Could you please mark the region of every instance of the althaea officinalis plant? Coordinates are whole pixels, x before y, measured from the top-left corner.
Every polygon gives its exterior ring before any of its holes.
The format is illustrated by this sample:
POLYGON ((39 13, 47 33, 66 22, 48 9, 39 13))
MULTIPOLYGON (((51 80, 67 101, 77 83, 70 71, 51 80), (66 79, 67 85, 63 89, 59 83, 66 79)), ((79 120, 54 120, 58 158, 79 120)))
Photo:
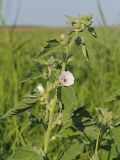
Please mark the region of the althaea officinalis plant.
POLYGON ((120 159, 119 152, 120 154, 119 127, 120 123, 119 116, 115 115, 110 111, 106 109, 102 108, 96 108, 93 114, 88 111, 85 106, 79 106, 79 102, 74 91, 74 85, 76 81, 74 74, 70 68, 70 63, 74 61, 75 53, 71 54, 71 49, 74 45, 81 49, 84 56, 87 61, 90 65, 90 67, 94 69, 94 57, 93 53, 89 52, 89 48, 84 39, 84 32, 90 33, 93 37, 97 38, 96 32, 92 26, 92 16, 81 16, 75 17, 67 16, 68 23, 71 27, 69 33, 65 34, 62 34, 59 40, 55 39, 48 40, 38 56, 35 59, 35 68, 31 72, 31 74, 26 74, 21 80, 21 84, 29 81, 30 80, 35 80, 38 84, 35 88, 29 95, 25 95, 19 104, 14 108, 13 108, 0 118, 4 120, 5 118, 25 112, 30 122, 38 125, 39 129, 40 136, 38 140, 39 144, 37 147, 33 142, 33 144, 26 143, 26 146, 16 148, 16 152, 12 159, 17 160, 80 160, 115 160, 120 159), (39 114, 34 114, 33 111, 36 107, 39 108, 39 114))

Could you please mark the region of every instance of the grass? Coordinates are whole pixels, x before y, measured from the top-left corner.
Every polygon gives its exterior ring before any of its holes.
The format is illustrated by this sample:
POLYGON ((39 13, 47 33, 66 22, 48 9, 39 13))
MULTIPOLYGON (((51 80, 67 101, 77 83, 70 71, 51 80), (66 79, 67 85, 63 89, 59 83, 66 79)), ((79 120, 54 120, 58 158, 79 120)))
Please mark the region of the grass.
MULTIPOLYGON (((108 104, 104 101, 112 92, 120 87, 120 38, 120 29, 117 27, 110 28, 108 27, 100 27, 96 28, 98 39, 96 40, 90 37, 90 36, 85 38, 93 49, 90 51, 95 53, 96 64, 94 68, 90 70, 89 64, 85 65, 84 58, 78 49, 74 45, 73 52, 75 55, 75 60, 72 64, 73 72, 76 78, 74 87, 76 90, 77 96, 79 100, 79 105, 86 105, 89 110, 94 110, 95 107, 106 107, 115 112, 118 113, 120 112, 119 102, 108 104)), ((12 28, 1 28, 0 31, 0 95, 0 115, 1 115, 14 106, 21 98, 25 93, 30 91, 35 84, 31 82, 26 85, 19 83, 20 76, 24 74, 29 68, 32 68, 34 62, 33 58, 39 53, 40 49, 46 40, 56 37, 60 37, 60 34, 66 32, 68 28, 49 28, 43 27, 39 28, 33 27, 30 28, 26 27, 19 27, 12 32, 12 28)), ((7 160, 8 156, 15 152, 15 148, 20 145, 24 146, 27 142, 32 143, 31 140, 34 136, 35 143, 39 143, 38 139, 39 135, 38 127, 30 127, 29 124, 23 113, 19 118, 14 117, 0 122, 0 154, 1 160, 7 160)))

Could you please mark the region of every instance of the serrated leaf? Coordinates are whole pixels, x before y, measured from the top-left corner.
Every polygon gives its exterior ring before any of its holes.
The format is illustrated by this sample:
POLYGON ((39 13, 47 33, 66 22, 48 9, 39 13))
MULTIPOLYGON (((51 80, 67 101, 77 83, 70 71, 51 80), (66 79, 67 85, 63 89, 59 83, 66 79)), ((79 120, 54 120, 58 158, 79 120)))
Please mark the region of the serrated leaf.
POLYGON ((89 112, 89 111, 86 110, 85 106, 83 106, 76 109, 76 110, 72 112, 72 117, 77 116, 82 117, 80 118, 84 117, 91 118, 91 116, 89 112))
POLYGON ((73 26, 74 21, 75 23, 76 18, 71 16, 65 15, 68 21, 67 22, 68 24, 72 24, 73 26))
POLYGON ((94 28, 92 27, 88 27, 88 30, 93 37, 97 38, 97 35, 94 28))
POLYGON ((39 55, 38 54, 38 58, 43 58, 47 56, 56 51, 56 48, 57 50, 59 46, 60 48, 60 42, 55 39, 53 39, 48 41, 47 41, 45 46, 44 47, 41 51, 39 55))
POLYGON ((94 125, 95 123, 90 114, 85 108, 84 106, 82 107, 80 107, 73 112, 71 117, 72 121, 72 127, 76 130, 78 130, 83 131, 85 128, 86 127, 94 125))
POLYGON ((70 115, 70 114, 72 111, 72 107, 76 105, 77 105, 78 101, 75 94, 74 89, 71 87, 62 87, 61 89, 61 93, 62 103, 64 104, 63 119, 63 123, 65 123, 65 121, 69 119, 70 115))
POLYGON ((62 132, 61 131, 60 132, 63 136, 64 134, 65 133, 61 133, 63 132, 66 132, 65 135, 68 131, 70 134, 76 135, 74 134, 77 134, 77 131, 84 131, 85 128, 88 127, 95 125, 95 122, 92 118, 90 114, 85 108, 84 106, 82 107, 80 107, 76 109, 76 110, 71 113, 71 116, 67 122, 65 120, 63 127, 62 126, 62 132))
POLYGON ((39 154, 32 148, 20 147, 18 148, 17 149, 15 155, 15 160, 43 160, 42 156, 39 152, 39 154))
POLYGON ((34 70, 32 70, 30 71, 23 76, 20 80, 21 83, 27 82, 31 80, 35 80, 38 79, 43 78, 43 77, 40 72, 36 70, 37 71, 34 70))
POLYGON ((39 101, 39 97, 36 95, 37 96, 28 95, 30 96, 25 96, 23 100, 15 107, 10 110, 4 115, 0 118, 1 119, 2 119, 13 116, 14 115, 20 114, 20 113, 24 112, 29 109, 36 103, 39 101))
POLYGON ((68 41, 66 45, 67 45, 67 47, 71 48, 74 43, 76 43, 76 38, 77 40, 78 35, 74 32, 72 36, 69 36, 68 41))
POLYGON ((82 143, 77 142, 73 144, 72 144, 66 152, 64 152, 64 154, 62 158, 60 159, 63 160, 71 160, 75 159, 75 157, 79 155, 83 152, 84 144, 82 143))

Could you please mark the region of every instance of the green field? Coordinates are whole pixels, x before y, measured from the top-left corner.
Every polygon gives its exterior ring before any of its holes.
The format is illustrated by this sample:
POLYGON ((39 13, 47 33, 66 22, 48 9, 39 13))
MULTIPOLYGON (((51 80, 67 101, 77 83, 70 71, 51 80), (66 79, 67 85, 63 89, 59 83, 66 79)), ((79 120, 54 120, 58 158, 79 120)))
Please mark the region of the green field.
MULTIPOLYGON (((95 66, 92 70, 88 63, 84 59, 82 55, 82 51, 78 50, 74 45, 72 52, 75 56, 75 58, 71 65, 75 78, 75 82, 74 87, 76 91, 80 106, 85 105, 89 111, 94 111, 94 107, 106 107, 114 112, 118 114, 120 111, 119 101, 112 103, 106 103, 105 99, 111 95, 114 91, 120 88, 120 29, 117 27, 111 27, 102 28, 96 28, 97 36, 97 40, 92 38, 86 34, 86 40, 91 48, 91 52, 95 52, 95 66)), ((0 115, 2 115, 8 110, 16 105, 20 100, 25 93, 29 93, 36 85, 33 79, 25 84, 20 82, 21 77, 31 68, 31 70, 34 64, 34 59, 39 53, 41 48, 46 40, 56 37, 59 38, 62 33, 68 32, 69 28, 47 28, 43 27, 39 28, 29 28, 18 28, 14 30, 5 28, 6 29, 0 29, 0 115)), ((33 138, 35 144, 39 144, 39 126, 30 125, 25 113, 17 117, 9 118, 5 120, 0 120, 0 160, 5 160, 13 154, 14 154, 16 147, 25 146, 28 142, 31 143, 33 138)))

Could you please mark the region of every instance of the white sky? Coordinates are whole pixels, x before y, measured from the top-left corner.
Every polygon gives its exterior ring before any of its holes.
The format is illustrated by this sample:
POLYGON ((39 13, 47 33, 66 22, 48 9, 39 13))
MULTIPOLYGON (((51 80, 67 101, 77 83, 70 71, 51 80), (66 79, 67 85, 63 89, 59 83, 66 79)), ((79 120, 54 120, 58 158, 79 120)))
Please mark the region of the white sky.
MULTIPOLYGON (((67 23, 65 23, 66 19, 65 19, 64 15, 67 15, 76 16, 80 14, 85 15, 91 13, 93 14, 94 18, 94 25, 99 24, 101 20, 97 6, 96 0, 3 0, 3 10, 4 16, 5 14, 7 18, 6 22, 9 26, 10 25, 14 24, 14 22, 16 15, 17 9, 19 8, 19 13, 17 19, 17 24, 20 25, 38 25, 57 26, 63 26, 67 23)), ((106 19, 109 25, 120 24, 120 0, 100 0, 106 19)))

